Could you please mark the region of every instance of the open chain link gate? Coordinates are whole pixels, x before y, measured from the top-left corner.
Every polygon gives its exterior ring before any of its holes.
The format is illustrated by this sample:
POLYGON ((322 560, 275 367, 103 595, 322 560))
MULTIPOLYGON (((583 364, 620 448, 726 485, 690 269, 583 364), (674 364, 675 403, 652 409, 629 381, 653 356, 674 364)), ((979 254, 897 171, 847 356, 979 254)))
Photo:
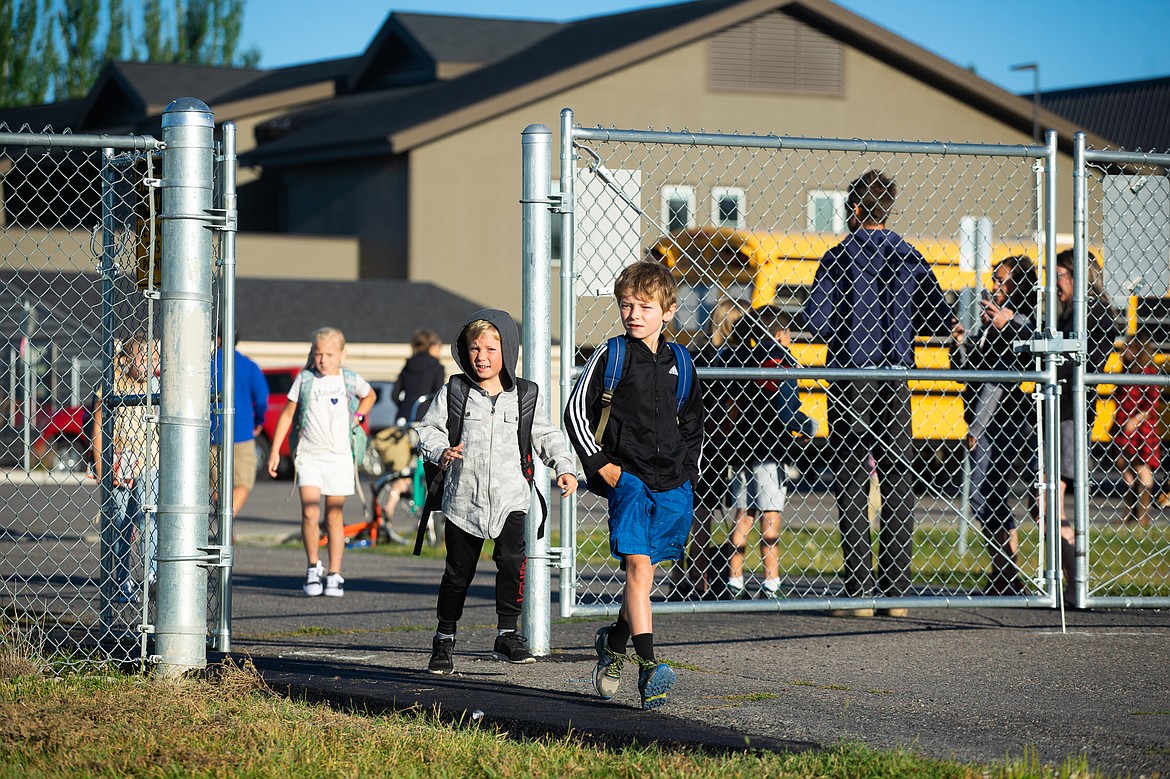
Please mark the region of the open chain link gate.
POLYGON ((1170 483, 1166 479, 1167 407, 1170 365, 1165 362, 1170 341, 1170 154, 1087 149, 1084 134, 1076 135, 1074 147, 1074 235, 1078 246, 1077 267, 1102 268, 1084 297, 1100 296, 1118 312, 1130 350, 1119 346, 1106 367, 1107 374, 1087 372, 1083 380, 1089 392, 1097 386, 1096 415, 1083 423, 1086 476, 1074 497, 1076 520, 1076 602, 1087 607, 1170 607, 1170 483), (1135 419, 1135 433, 1128 437, 1123 431, 1127 419, 1135 419), (1117 434, 1135 445, 1120 446, 1117 434))
MULTIPOLYGON (((963 605, 1057 607, 1068 598, 1077 605, 1159 605, 1170 591, 1165 520, 1132 529, 1124 544, 1109 538, 1111 517, 1099 506, 1076 513, 1078 490, 1069 490, 1067 514, 1078 529, 1075 575, 1062 577, 1057 470, 1060 466, 1057 366, 1068 359, 1093 391, 1100 377, 1083 371, 1083 339, 1058 332, 1057 254, 1074 246, 1056 232, 1056 135, 1036 146, 830 140, 581 128, 562 113, 560 178, 548 188, 552 260, 561 262, 561 398, 566 398, 589 353, 621 329, 611 288, 618 270, 636 260, 650 258, 671 266, 681 292, 672 334, 697 356, 709 418, 692 540, 685 564, 661 566, 653 595, 658 611, 767 610, 963 605), (1012 306, 1032 312, 1030 334, 1011 344, 1023 357, 1012 369, 961 369, 951 337, 918 337, 915 369, 825 369, 826 346, 801 329, 800 313, 821 257, 842 239, 846 229, 845 198, 849 183, 871 169, 891 177, 899 188, 890 227, 908 240, 929 262, 969 339, 982 332, 980 290, 993 290, 993 272, 1005 258, 1027 256, 1037 267, 1035 293, 1012 306), (912 443, 884 468, 905 468, 912 476, 914 499, 911 587, 896 594, 846 592, 834 489, 834 437, 827 433, 826 407, 837 383, 860 378, 906 384, 911 393, 912 443), (968 437, 981 422, 966 413, 985 389, 999 393, 1002 421, 989 436, 1005 454, 990 486, 1000 499, 990 508, 973 494, 968 437), (780 361, 747 363, 735 324, 765 315, 773 322, 791 321, 792 346, 780 361), (785 493, 778 524, 746 498, 747 513, 736 504, 737 485, 760 460, 773 460, 785 493), (752 426, 785 380, 797 382, 801 410, 815 421, 812 437, 752 426)), ((617 562, 609 554, 604 500, 583 493, 562 503, 560 534, 548 558, 560 567, 560 609, 563 616, 617 612, 622 587, 617 562)), ((875 478, 866 492, 876 548, 884 504, 900 497, 881 494, 875 478)), ((1103 482, 1082 457, 1075 463, 1085 492, 1101 497, 1103 482)), ((1168 261, 1164 251, 1149 263, 1165 277, 1168 261)), ((1165 163, 1143 155, 1147 167, 1165 163)))
POLYGON ((210 377, 210 349, 215 333, 234 307, 234 126, 225 127, 223 144, 212 145, 212 113, 199 101, 184 99, 173 102, 163 115, 163 141, 146 136, 92 136, 0 128, 3 201, 0 325, 5 351, 0 373, 0 491, 4 505, 0 527, 0 625, 5 646, 21 645, 61 667, 100 663, 157 663, 168 673, 203 665, 207 644, 228 649, 230 630, 230 508, 212 514, 208 434, 211 392, 197 391, 191 377, 210 377), (213 231, 219 262, 213 268, 213 231))

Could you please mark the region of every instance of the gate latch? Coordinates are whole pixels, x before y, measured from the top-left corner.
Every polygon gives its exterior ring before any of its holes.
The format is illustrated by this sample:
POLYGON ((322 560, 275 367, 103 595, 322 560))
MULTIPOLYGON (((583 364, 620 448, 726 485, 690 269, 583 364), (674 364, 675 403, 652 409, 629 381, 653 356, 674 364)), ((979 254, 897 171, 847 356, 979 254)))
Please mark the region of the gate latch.
POLYGON ((1034 335, 1032 339, 1013 342, 1013 350, 1017 353, 1033 354, 1038 356, 1051 355, 1056 355, 1059 361, 1066 361, 1079 362, 1085 348, 1085 339, 1081 337, 1070 337, 1050 331, 1044 331, 1034 335))

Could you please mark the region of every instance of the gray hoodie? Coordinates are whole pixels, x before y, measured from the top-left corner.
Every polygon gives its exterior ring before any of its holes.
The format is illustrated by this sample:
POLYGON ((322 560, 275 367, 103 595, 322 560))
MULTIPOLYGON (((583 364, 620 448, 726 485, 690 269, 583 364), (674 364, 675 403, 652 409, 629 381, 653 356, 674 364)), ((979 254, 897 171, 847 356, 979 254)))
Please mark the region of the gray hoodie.
MULTIPOLYGON (((442 509, 446 519, 470 534, 484 538, 498 538, 508 514, 517 511, 528 511, 532 493, 521 469, 518 445, 519 406, 515 380, 519 349, 519 338, 516 323, 506 311, 486 309, 474 313, 451 345, 452 355, 459 368, 472 379, 464 414, 462 440, 465 444, 462 458, 452 463, 446 476, 442 509), (468 352, 467 325, 481 319, 492 323, 500 333, 502 360, 501 381, 505 390, 493 399, 475 381, 468 352)), ((567 447, 563 433, 548 421, 547 402, 542 396, 533 423, 531 439, 533 450, 558 476, 575 471, 575 462, 567 447)), ((443 386, 417 428, 422 456, 430 462, 439 463, 443 452, 451 446, 447 425, 448 411, 448 386, 443 386)))

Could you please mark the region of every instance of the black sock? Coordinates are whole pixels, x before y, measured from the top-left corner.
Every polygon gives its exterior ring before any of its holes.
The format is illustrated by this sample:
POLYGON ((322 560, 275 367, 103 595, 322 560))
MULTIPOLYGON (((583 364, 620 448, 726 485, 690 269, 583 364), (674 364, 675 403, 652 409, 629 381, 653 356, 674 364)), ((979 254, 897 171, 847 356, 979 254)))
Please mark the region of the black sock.
POLYGON ((639 657, 648 662, 655 662, 654 654, 653 637, 652 633, 633 635, 633 643, 635 652, 639 657))
POLYGON ((628 622, 620 616, 611 628, 608 634, 608 645, 611 651, 620 654, 625 654, 631 631, 628 622))

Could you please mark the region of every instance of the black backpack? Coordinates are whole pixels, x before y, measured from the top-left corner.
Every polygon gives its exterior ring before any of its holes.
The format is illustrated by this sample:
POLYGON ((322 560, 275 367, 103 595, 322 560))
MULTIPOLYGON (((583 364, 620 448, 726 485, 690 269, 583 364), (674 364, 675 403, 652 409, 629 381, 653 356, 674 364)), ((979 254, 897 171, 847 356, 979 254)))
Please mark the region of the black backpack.
MULTIPOLYGON (((534 482, 534 464, 531 441, 531 432, 538 402, 539 389, 537 383, 518 377, 516 381, 520 416, 517 435, 521 469, 530 487, 534 482)), ((461 440, 467 400, 472 382, 464 373, 451 377, 447 384, 448 417, 447 424, 450 446, 456 446, 461 440)), ((427 485, 427 495, 421 514, 413 554, 420 555, 431 512, 441 510, 446 471, 434 463, 426 462, 424 466, 427 485)), ((538 491, 542 514, 538 537, 544 537, 547 508, 542 494, 538 491)))

